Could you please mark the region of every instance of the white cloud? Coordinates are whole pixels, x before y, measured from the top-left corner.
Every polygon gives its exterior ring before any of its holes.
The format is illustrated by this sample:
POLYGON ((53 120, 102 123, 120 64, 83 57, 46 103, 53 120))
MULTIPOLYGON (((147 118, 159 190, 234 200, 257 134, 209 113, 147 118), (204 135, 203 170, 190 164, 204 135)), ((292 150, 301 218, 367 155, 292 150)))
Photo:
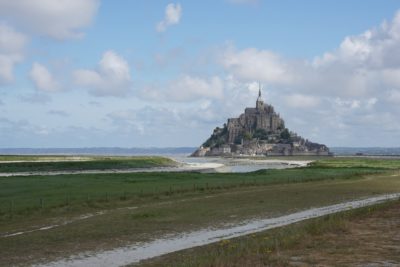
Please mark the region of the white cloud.
POLYGON ((349 36, 344 39, 337 50, 330 53, 330 58, 326 59, 316 58, 315 63, 321 66, 325 66, 334 63, 355 68, 365 68, 369 70, 377 69, 398 68, 400 63, 400 11, 398 11, 391 22, 384 22, 379 27, 368 30, 361 34, 353 36, 349 36))
POLYGON ((223 82, 220 78, 215 76, 207 80, 196 77, 185 75, 169 84, 169 88, 168 93, 169 98, 175 101, 190 101, 197 100, 200 98, 221 99, 223 96, 223 82))
POLYGON ((22 95, 19 97, 21 101, 32 104, 41 104, 41 105, 50 103, 51 102, 51 98, 49 95, 42 92, 37 91, 34 93, 30 94, 26 94, 22 95))
POLYGON ((342 97, 362 97, 366 98, 371 96, 380 97, 387 94, 385 91, 396 89, 400 89, 400 12, 397 12, 395 16, 391 22, 384 22, 381 26, 368 30, 361 34, 353 36, 349 36, 345 38, 336 51, 326 53, 324 56, 315 58, 311 65, 314 67, 307 69, 303 76, 308 77, 311 82, 307 85, 314 91, 320 90, 322 92, 342 97), (320 78, 311 79, 312 76, 320 78))
POLYGON ((252 48, 245 49, 241 51, 237 51, 232 47, 228 46, 220 59, 220 63, 229 71, 237 77, 247 81, 258 80, 266 83, 279 84, 285 84, 289 83, 294 79, 293 74, 290 69, 290 65, 282 58, 278 55, 268 50, 259 50, 252 48))
POLYGON ((307 60, 294 60, 283 57, 271 51, 252 48, 238 50, 230 46, 224 48, 220 62, 225 69, 243 81, 261 81, 268 85, 294 93, 300 93, 306 95, 315 95, 348 98, 359 98, 378 97, 384 90, 400 89, 400 10, 391 22, 385 22, 379 27, 371 29, 359 35, 345 37, 336 50, 327 52, 311 61, 307 60))
POLYGON ((320 100, 317 98, 313 96, 309 96, 300 94, 292 94, 285 97, 284 98, 287 105, 292 108, 313 108, 317 107, 320 103, 320 100))
POLYGON ((398 69, 386 69, 382 70, 382 78, 385 82, 385 85, 391 88, 395 88, 400 89, 400 68, 396 68, 398 69))
POLYGON ((27 38, 24 34, 17 32, 12 28, 10 27, 5 24, 0 24, 0 50, 4 53, 20 53, 24 48, 27 42, 27 38))
POLYGON ((19 56, 9 56, 1 54, 0 55, 0 84, 10 83, 14 80, 13 71, 15 64, 21 61, 21 57, 19 56))
POLYGON ((117 128, 119 133, 124 133, 128 135, 135 133, 142 135, 153 136, 161 135, 165 136, 169 136, 172 134, 176 134, 177 129, 184 128, 185 121, 181 117, 182 114, 178 114, 178 112, 170 108, 163 108, 146 106, 138 109, 117 110, 107 114, 107 117, 113 125, 117 128), (163 128, 159 126, 163 124, 163 128))
POLYGON ((390 102, 400 105, 400 90, 391 90, 388 92, 388 96, 387 100, 390 102))
POLYGON ((0 15, 9 22, 36 34, 47 36, 58 39, 62 39, 82 37, 83 35, 82 29, 90 25, 99 7, 99 0, 49 0, 0 0, 0 15))
POLYGON ((334 101, 334 106, 335 104, 336 108, 349 109, 356 109, 360 108, 361 104, 360 100, 355 100, 357 99, 351 100, 345 100, 340 98, 336 98, 334 101))
POLYGON ((26 36, 16 31, 12 28, 4 24, 0 24, 0 84, 12 82, 14 78, 13 74, 13 70, 15 65, 23 60, 24 49, 28 39, 26 36))
POLYGON ((75 83, 80 86, 85 87, 90 89, 90 93, 97 96, 123 96, 129 91, 131 84, 130 68, 128 62, 122 57, 112 50, 109 50, 104 53, 98 65, 97 70, 90 70, 84 69, 76 70, 73 74, 75 83))
POLYGON ((53 76, 48 70, 46 67, 39 63, 35 62, 33 65, 31 70, 29 74, 30 79, 34 82, 36 88, 41 91, 52 92, 57 91, 61 89, 60 84, 55 80, 53 76))
POLYGON ((18 146, 18 142, 10 141, 15 139, 24 140, 28 140, 33 135, 46 135, 50 133, 48 127, 41 125, 33 125, 29 120, 23 120, 13 121, 6 118, 0 118, 0 139, 4 141, 3 146, 11 147, 12 145, 18 146))
POLYGON ((378 101, 378 99, 374 97, 371 98, 366 100, 366 108, 369 109, 373 108, 377 103, 378 101))
POLYGON ((376 72, 383 81, 393 82, 395 80, 398 85, 399 79, 392 78, 398 74, 400 69, 400 12, 398 12, 390 23, 385 22, 379 27, 368 30, 362 34, 354 36, 349 36, 345 38, 336 51, 329 53, 329 56, 324 58, 316 58, 313 63, 319 68, 332 69, 333 66, 342 68, 344 72, 354 70, 347 75, 363 71, 366 74, 376 72))
POLYGON ((171 3, 166 6, 165 12, 165 16, 163 20, 159 22, 156 26, 156 30, 159 32, 164 32, 169 26, 174 25, 179 23, 182 15, 182 8, 180 4, 175 4, 171 3))
MULTIPOLYGON (((216 76, 207 79, 188 75, 183 75, 175 80, 165 83, 165 85, 149 86, 141 90, 140 97, 152 101, 154 106, 161 102, 163 106, 173 108, 178 117, 182 120, 180 123, 192 127, 203 127, 201 132, 204 136, 196 141, 196 145, 208 137, 213 127, 220 126, 225 123, 227 118, 238 116, 242 113, 245 107, 254 106, 258 93, 258 83, 243 83, 238 81, 231 76, 223 78, 216 76)), ((170 119, 168 123, 160 122, 160 125, 170 124, 170 119)), ((268 92, 263 92, 263 97, 268 96, 268 92)))
POLYGON ((391 21, 385 22, 378 27, 370 29, 358 35, 345 37, 335 50, 327 52, 311 60, 286 58, 272 51, 252 48, 239 49, 229 46, 224 47, 219 62, 226 72, 234 77, 240 84, 253 83, 260 80, 264 84, 271 97, 267 97, 267 102, 273 104, 286 121, 289 128, 306 137, 311 137, 316 134, 315 141, 326 142, 337 145, 380 145, 394 143, 399 134, 394 131, 400 129, 400 124, 397 119, 400 114, 400 10, 391 21), (312 123, 298 123, 305 120, 299 118, 298 108, 302 108, 301 117, 312 123), (313 131, 313 125, 318 125, 319 131, 313 131), (369 133, 362 137, 358 138, 360 132, 369 133), (372 141, 367 139, 372 136, 377 137, 372 141))
POLYGON ((47 113, 47 114, 52 115, 63 117, 68 117, 69 115, 66 111, 60 110, 49 110, 47 113))
POLYGON ((140 95, 143 98, 147 100, 160 100, 176 102, 190 102, 207 99, 222 99, 224 94, 224 81, 220 78, 216 76, 206 79, 201 78, 188 75, 183 75, 180 77, 172 81, 168 82, 162 86, 158 85, 154 85, 146 86, 141 90, 140 95))

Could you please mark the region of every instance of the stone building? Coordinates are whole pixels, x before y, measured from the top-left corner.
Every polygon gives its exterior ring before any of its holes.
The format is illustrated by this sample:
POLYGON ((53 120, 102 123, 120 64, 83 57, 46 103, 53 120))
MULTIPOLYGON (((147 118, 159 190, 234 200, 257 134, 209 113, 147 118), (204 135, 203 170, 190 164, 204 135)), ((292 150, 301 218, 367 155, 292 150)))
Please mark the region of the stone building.
POLYGON ((193 153, 192 156, 216 156, 255 155, 278 156, 309 155, 331 155, 328 148, 324 145, 308 141, 295 133, 288 130, 285 126, 284 120, 277 114, 272 106, 264 103, 261 93, 261 88, 260 86, 255 108, 249 107, 237 118, 229 118, 222 128, 217 126, 211 135, 202 146, 193 153))
POLYGON ((250 136, 254 134, 258 130, 262 130, 269 134, 273 134, 279 132, 285 128, 284 121, 280 118, 279 114, 275 113, 274 109, 271 105, 265 104, 262 99, 261 92, 261 88, 259 88, 259 94, 257 99, 255 108, 246 108, 244 113, 237 118, 232 118, 228 119, 227 125, 228 135, 228 143, 238 143, 246 134, 246 133, 250 136))

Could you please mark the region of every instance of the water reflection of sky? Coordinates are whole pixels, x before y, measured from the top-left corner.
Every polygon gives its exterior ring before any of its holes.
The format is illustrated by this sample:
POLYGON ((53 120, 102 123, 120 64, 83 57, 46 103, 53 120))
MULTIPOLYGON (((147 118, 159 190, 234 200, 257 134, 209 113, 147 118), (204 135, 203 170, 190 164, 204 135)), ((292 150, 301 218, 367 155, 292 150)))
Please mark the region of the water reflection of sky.
POLYGON ((198 157, 176 156, 172 156, 173 159, 179 162, 191 165, 207 166, 207 164, 221 164, 221 167, 219 167, 214 170, 208 170, 211 172, 235 172, 240 173, 251 172, 263 169, 281 169, 297 167, 306 165, 308 161, 299 161, 277 160, 268 160, 246 159, 221 158, 205 157, 198 157))

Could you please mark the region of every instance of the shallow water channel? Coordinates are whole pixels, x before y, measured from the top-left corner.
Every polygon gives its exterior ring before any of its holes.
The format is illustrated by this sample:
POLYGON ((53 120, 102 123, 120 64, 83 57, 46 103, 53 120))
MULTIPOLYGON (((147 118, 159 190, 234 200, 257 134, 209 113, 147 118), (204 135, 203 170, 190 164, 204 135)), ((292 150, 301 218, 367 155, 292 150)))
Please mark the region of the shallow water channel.
POLYGON ((400 197, 400 193, 377 196, 323 207, 309 209, 275 218, 269 218, 246 221, 241 224, 218 229, 208 228, 202 230, 184 233, 177 235, 165 237, 144 243, 134 244, 130 246, 91 254, 89 253, 74 256, 70 258, 41 265, 35 265, 38 267, 59 267, 64 266, 74 267, 123 266, 128 264, 137 263, 143 260, 163 255, 169 253, 181 250, 204 245, 219 241, 224 239, 228 239, 287 225, 308 219, 319 217, 334 213, 367 206, 383 202, 392 199, 396 199, 400 197))
POLYGON ((281 169, 297 167, 303 166, 307 166, 311 161, 305 160, 290 160, 282 158, 283 159, 263 159, 241 158, 231 158, 209 157, 199 157, 201 158, 178 156, 173 156, 172 159, 183 164, 182 168, 189 167, 195 169, 203 170, 203 172, 233 172, 240 173, 251 172, 263 169, 281 169))
POLYGON ((210 157, 198 158, 193 158, 185 156, 170 156, 170 158, 178 162, 178 166, 174 167, 163 167, 145 168, 123 169, 91 170, 76 170, 54 171, 38 171, 20 172, 0 173, 0 177, 24 176, 51 175, 82 174, 122 173, 154 172, 205 172, 203 173, 212 172, 238 172, 240 173, 256 171, 262 169, 280 169, 297 167, 301 166, 305 166, 312 161, 289 160, 265 159, 235 158, 214 158, 210 157))

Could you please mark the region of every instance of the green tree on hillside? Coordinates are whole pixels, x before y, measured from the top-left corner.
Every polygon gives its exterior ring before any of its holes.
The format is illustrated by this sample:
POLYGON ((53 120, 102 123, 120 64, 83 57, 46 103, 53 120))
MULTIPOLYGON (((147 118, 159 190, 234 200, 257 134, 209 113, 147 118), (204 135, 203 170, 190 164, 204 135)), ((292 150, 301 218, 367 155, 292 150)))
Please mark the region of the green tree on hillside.
POLYGON ((289 141, 290 139, 290 134, 288 129, 286 127, 281 133, 280 135, 281 139, 286 140, 284 141, 289 141))
POLYGON ((243 137, 245 140, 251 140, 252 138, 252 137, 251 133, 247 132, 246 132, 243 137))
POLYGON ((257 138, 261 140, 268 140, 268 134, 266 130, 262 129, 257 129, 253 135, 253 138, 257 138))

